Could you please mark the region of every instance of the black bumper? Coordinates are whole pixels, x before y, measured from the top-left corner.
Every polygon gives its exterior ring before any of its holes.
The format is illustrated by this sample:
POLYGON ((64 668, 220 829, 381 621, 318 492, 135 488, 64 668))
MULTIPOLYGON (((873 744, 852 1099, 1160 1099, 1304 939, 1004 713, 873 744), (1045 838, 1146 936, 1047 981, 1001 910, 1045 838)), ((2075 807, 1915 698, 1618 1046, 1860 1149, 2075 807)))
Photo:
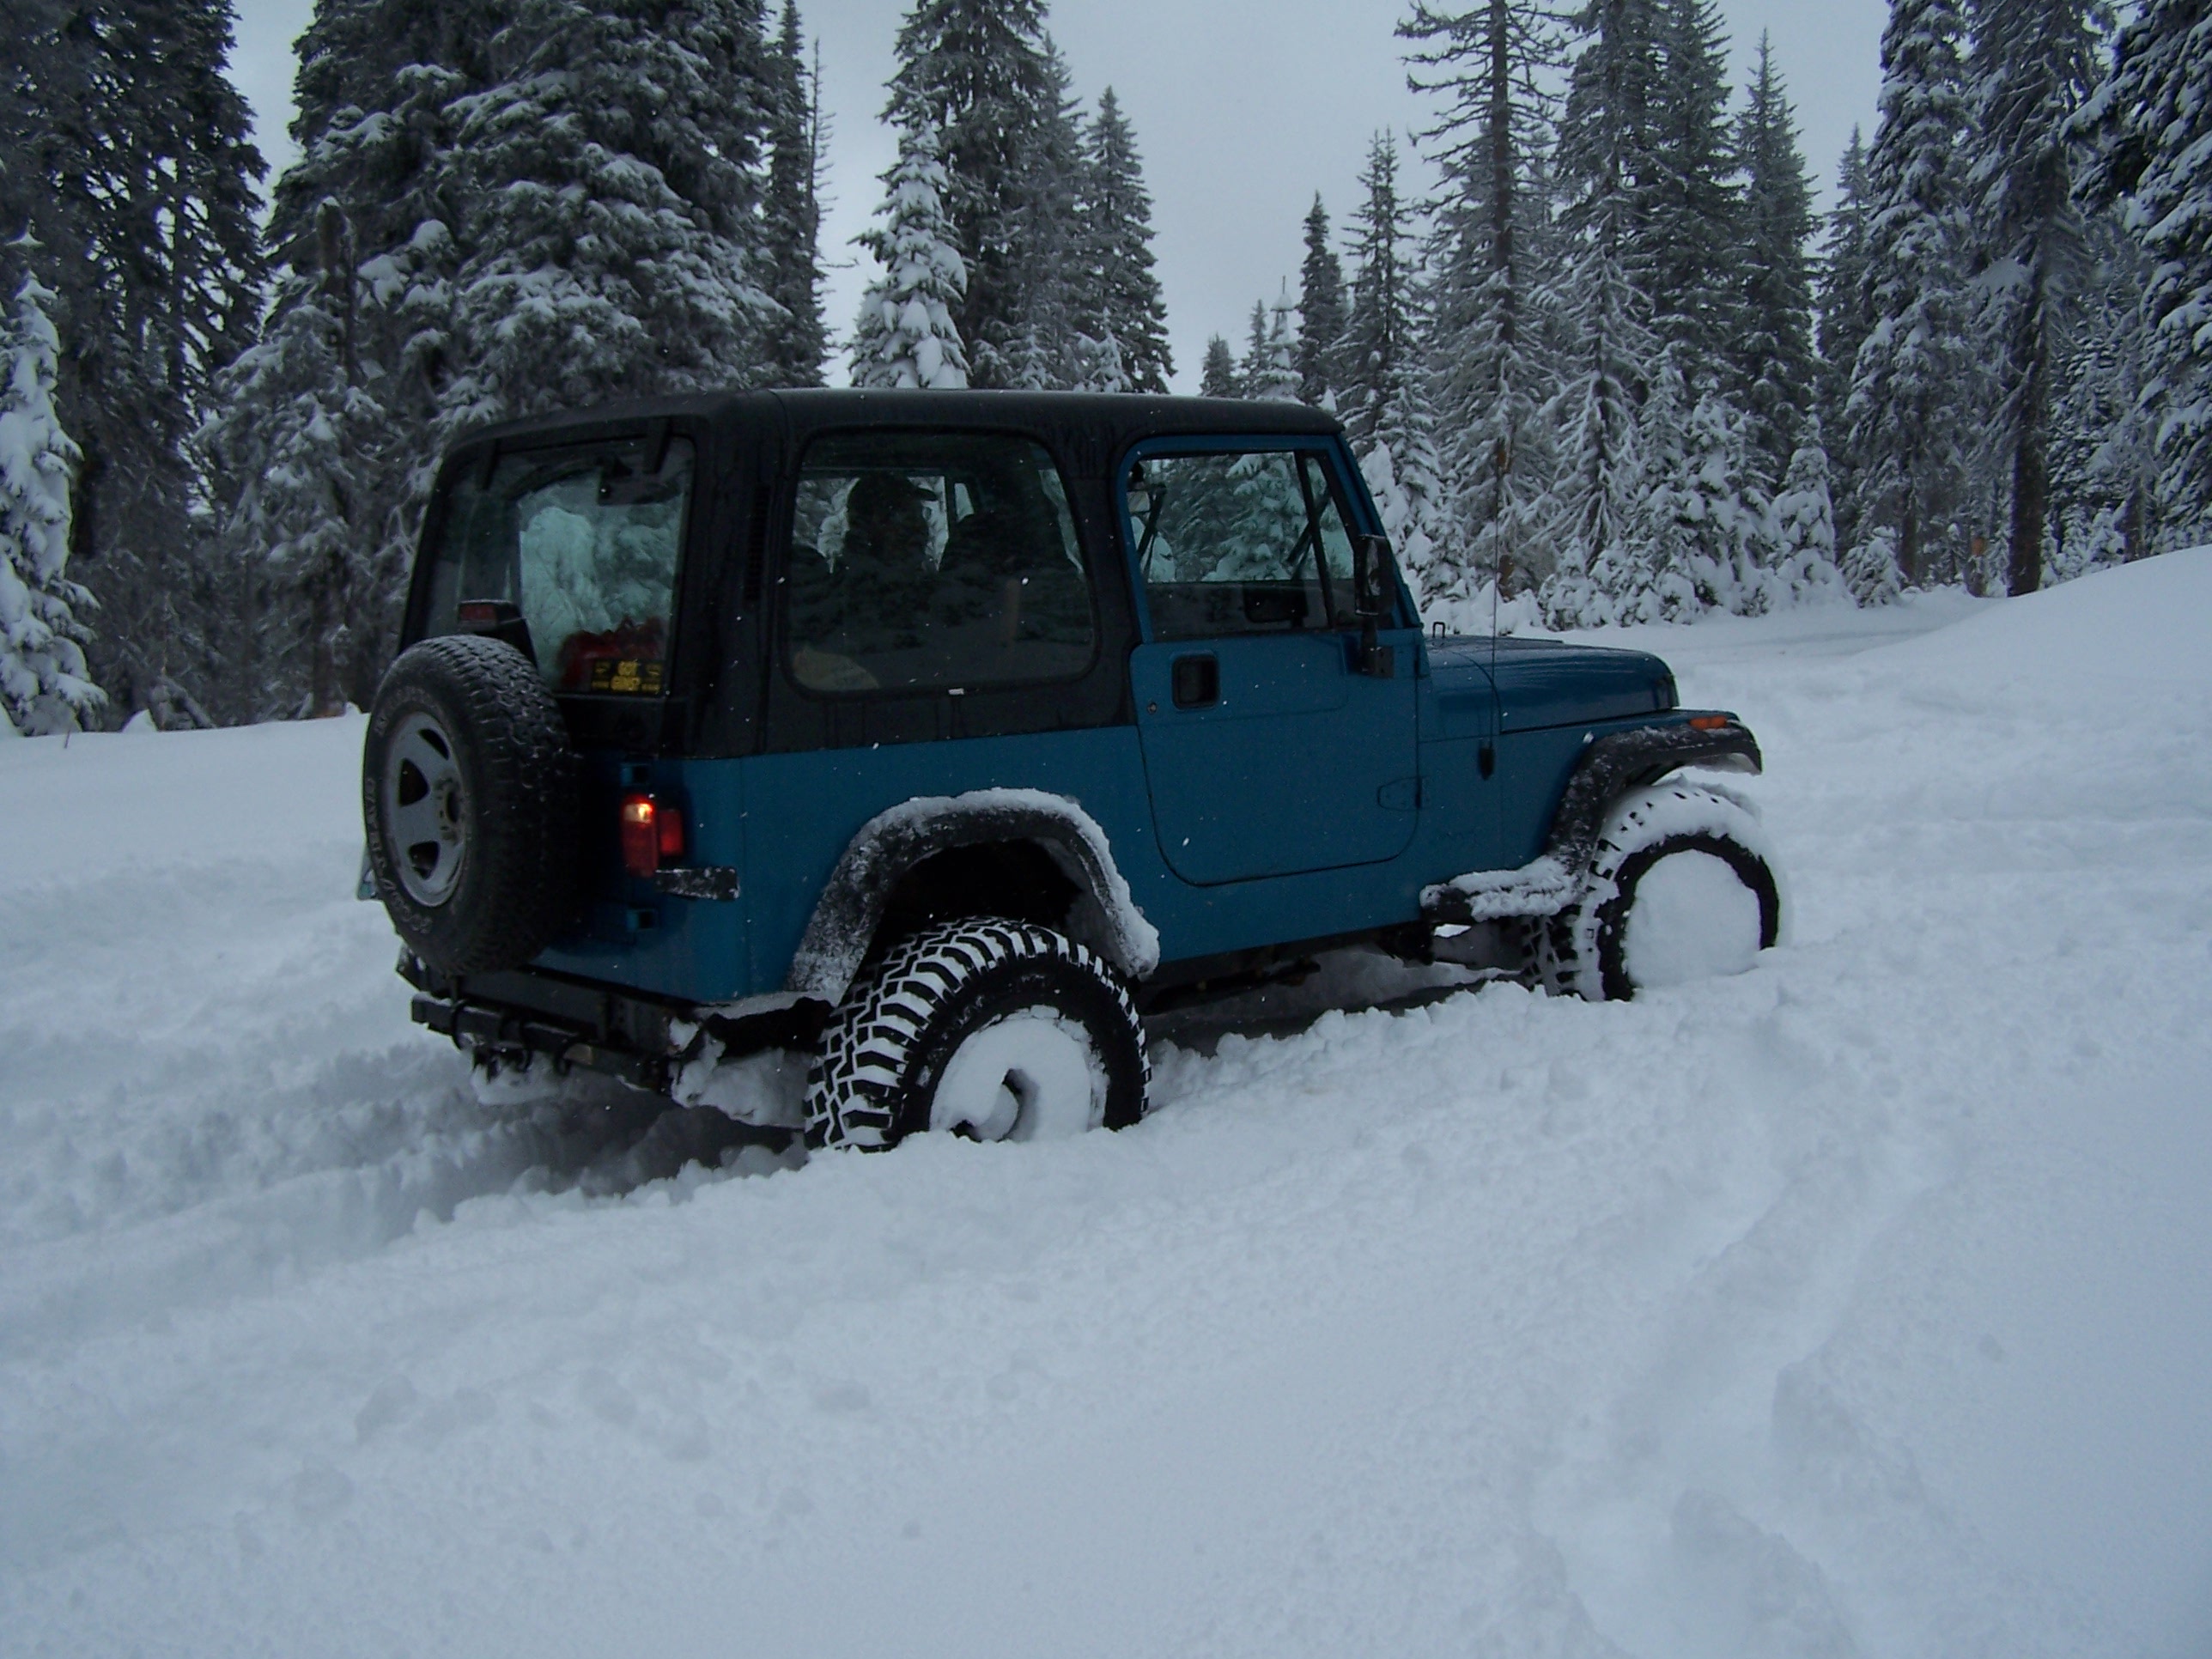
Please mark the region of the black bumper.
POLYGON ((398 971, 417 990, 411 1005, 412 1019, 472 1052, 494 1056, 547 1055, 561 1068, 576 1067, 604 1073, 648 1091, 666 1092, 672 1057, 672 1023, 683 1016, 680 1008, 606 987, 561 975, 529 971, 459 975, 440 975, 410 956, 403 958, 398 971))

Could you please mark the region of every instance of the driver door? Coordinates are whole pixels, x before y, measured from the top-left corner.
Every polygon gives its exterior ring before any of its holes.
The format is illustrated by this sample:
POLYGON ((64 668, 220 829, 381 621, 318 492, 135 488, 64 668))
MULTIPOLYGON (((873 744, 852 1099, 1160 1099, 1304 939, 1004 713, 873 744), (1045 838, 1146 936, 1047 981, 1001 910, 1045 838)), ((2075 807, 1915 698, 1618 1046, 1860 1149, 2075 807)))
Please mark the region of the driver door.
POLYGON ((1414 677, 1419 629, 1403 626, 1395 592, 1370 656, 1354 612, 1352 520, 1334 447, 1255 440, 1244 447, 1147 447, 1122 478, 1124 519, 1146 605, 1145 642, 1132 655, 1133 687, 1156 830, 1166 863, 1188 882, 1212 884, 1389 860, 1411 842, 1419 806, 1414 677))

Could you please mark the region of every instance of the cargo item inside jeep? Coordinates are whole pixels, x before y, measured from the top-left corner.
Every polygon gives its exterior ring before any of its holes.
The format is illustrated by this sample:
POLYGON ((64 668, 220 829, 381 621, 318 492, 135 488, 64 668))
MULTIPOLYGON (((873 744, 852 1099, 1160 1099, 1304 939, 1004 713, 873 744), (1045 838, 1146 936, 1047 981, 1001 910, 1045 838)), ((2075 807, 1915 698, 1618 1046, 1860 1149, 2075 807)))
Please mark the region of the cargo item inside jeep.
POLYGON ((1784 896, 1755 809, 1710 774, 1759 770, 1759 746, 1732 714, 1679 708, 1673 675, 1653 656, 1537 640, 1444 639, 1425 633, 1340 425, 1296 404, 1045 393, 796 392, 713 395, 580 411, 470 434, 444 458, 418 551, 399 653, 372 708, 362 775, 369 879, 401 936, 416 1019, 462 1045, 485 1072, 591 1070, 822 1146, 884 1147, 927 1130, 997 1140, 1134 1123, 1146 1103, 1146 1018, 1304 975, 1319 951, 1357 944, 1605 1000, 1747 966, 1780 936, 1784 896), (804 1056, 804 1101, 759 1085, 761 1055, 804 1056))

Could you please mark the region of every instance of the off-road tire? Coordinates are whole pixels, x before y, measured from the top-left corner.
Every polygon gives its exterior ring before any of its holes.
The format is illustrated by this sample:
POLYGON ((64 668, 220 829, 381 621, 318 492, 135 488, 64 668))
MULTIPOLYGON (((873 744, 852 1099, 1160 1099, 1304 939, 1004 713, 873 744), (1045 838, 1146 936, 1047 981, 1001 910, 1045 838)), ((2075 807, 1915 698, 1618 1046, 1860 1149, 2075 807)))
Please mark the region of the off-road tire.
POLYGON ((809 1146, 882 1150, 928 1127, 934 1087, 965 1037, 1010 1013, 1042 1006, 1083 1025, 1106 1075, 1103 1127, 1118 1129, 1137 1122, 1146 1108, 1151 1071, 1140 1018, 1122 976, 1087 947, 1047 927, 983 917, 933 926, 895 945, 879 962, 864 969, 827 1024, 807 1081, 805 1134, 809 1146))
POLYGON ((447 973, 485 972, 521 966, 532 959, 574 920, 579 810, 575 759, 558 706, 532 662, 509 644, 476 635, 448 635, 422 641, 404 652, 386 673, 373 706, 363 752, 362 801, 369 861, 377 892, 405 944, 427 964, 447 973), (426 902, 407 890, 396 862, 403 855, 386 820, 384 773, 396 735, 416 715, 426 716, 448 736, 461 783, 461 850, 452 890, 438 902, 426 902))
POLYGON ((1610 810, 1589 869, 1574 901, 1558 914, 1533 922, 1529 944, 1534 971, 1544 988, 1596 1001, 1632 1000, 1637 990, 1626 961, 1627 924, 1643 876, 1663 859, 1682 852, 1706 853, 1727 864, 1759 902, 1761 951, 1778 943, 1783 923, 1783 890, 1756 813, 1745 802, 1721 790, 1680 781, 1668 781, 1627 794, 1610 810))

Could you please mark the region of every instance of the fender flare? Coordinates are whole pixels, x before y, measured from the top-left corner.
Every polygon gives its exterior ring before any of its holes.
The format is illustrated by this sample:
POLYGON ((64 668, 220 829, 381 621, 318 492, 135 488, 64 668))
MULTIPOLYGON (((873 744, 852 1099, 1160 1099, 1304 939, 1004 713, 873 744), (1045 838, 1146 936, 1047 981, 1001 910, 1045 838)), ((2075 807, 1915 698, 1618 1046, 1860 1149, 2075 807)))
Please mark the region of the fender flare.
POLYGON ((1589 742, 1571 775, 1555 811, 1545 854, 1570 872, 1589 869, 1610 806, 1630 789, 1649 786, 1685 766, 1754 775, 1763 771, 1763 757, 1754 736, 1734 714, 1698 714, 1682 723, 1637 727, 1609 733, 1589 742))
POLYGON ((1076 887, 1079 896, 1071 931, 1133 981, 1149 975, 1159 962, 1159 936, 1137 905, 1114 860, 1103 830, 1071 798, 1032 790, 988 789, 951 797, 916 797, 877 815, 855 834, 825 882, 790 965, 785 988, 792 994, 835 1005, 842 1000, 872 944, 894 890, 908 872, 926 860, 959 847, 1027 841, 1041 847, 1076 887))

